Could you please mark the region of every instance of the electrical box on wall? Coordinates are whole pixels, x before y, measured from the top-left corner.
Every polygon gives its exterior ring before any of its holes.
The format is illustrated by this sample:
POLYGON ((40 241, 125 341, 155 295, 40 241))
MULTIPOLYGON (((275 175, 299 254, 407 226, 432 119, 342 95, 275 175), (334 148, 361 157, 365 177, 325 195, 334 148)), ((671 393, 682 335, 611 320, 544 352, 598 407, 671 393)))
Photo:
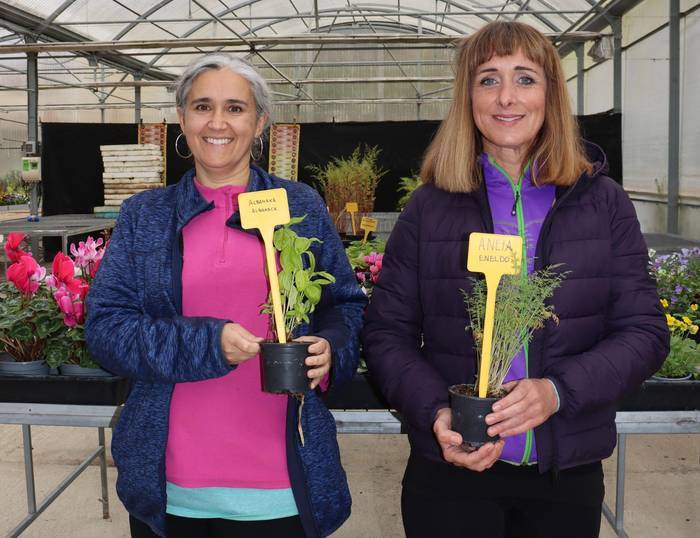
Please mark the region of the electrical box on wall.
POLYGON ((29 182, 41 182, 41 157, 22 157, 21 176, 24 181, 29 182))

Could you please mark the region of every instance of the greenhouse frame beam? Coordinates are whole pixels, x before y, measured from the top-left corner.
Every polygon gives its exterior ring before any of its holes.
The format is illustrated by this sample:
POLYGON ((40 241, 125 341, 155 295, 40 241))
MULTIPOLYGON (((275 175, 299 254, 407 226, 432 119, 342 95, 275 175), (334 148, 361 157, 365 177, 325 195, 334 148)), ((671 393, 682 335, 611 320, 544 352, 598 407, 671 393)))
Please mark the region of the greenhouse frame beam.
MULTIPOLYGON (((146 18, 147 12, 140 17, 136 19, 124 19, 89 21, 61 21, 60 26, 70 27, 77 26, 108 25, 120 24, 133 25, 129 30, 140 24, 167 23, 176 23, 183 22, 183 18, 146 18)), ((437 17, 442 16, 444 12, 430 11, 405 11, 387 10, 380 12, 382 16, 419 18, 426 17, 437 17)), ((537 10, 517 11, 516 18, 525 15, 584 15, 587 10, 553 10, 537 10)), ((358 16, 353 12, 339 12, 336 8, 319 11, 319 18, 329 18, 333 17, 344 18, 350 18, 358 16)), ((450 17, 457 17, 483 15, 498 15, 500 11, 488 10, 477 10, 470 12, 461 12, 453 11, 446 13, 450 17)), ((261 20, 270 20, 270 16, 251 15, 253 16, 225 16, 221 19, 228 22, 237 22, 261 20)), ((298 19, 302 20, 315 19, 316 14, 300 12, 286 16, 274 17, 281 22, 298 19)), ((212 21, 208 18, 187 18, 186 22, 201 23, 207 23, 212 21)), ((173 0, 166 0, 163 4, 171 3, 173 0)), ((153 7, 149 12, 156 11, 153 7)))
POLYGON ((73 4, 77 0, 65 0, 62 4, 51 13, 46 19, 42 21, 40 26, 36 28, 35 33, 36 40, 42 35, 43 31, 49 27, 57 17, 61 15, 65 10, 73 4))
MULTIPOLYGON (((255 51, 258 47, 280 45, 340 45, 367 44, 449 45, 463 36, 416 35, 412 34, 378 34, 332 35, 322 33, 303 35, 291 35, 279 37, 229 38, 202 38, 162 40, 108 41, 85 41, 8 45, 0 45, 0 54, 35 52, 73 52, 80 53, 116 50, 152 49, 159 48, 190 48, 247 45, 255 51)), ((579 31, 565 34, 568 41, 589 41, 608 34, 599 32, 579 31)), ((556 40, 560 37, 558 33, 546 33, 545 35, 556 40)), ((105 59, 100 55, 100 62, 105 59)), ((161 76, 168 74, 159 72, 161 76)))
MULTIPOLYGON (((363 83, 369 84, 376 83, 407 83, 411 82, 424 83, 433 83, 454 82, 454 76, 410 76, 406 77, 340 78, 289 80, 279 79, 267 80, 267 85, 303 85, 363 83)), ((40 85, 37 90, 51 90, 74 89, 78 88, 91 90, 108 87, 121 88, 161 87, 170 88, 174 83, 167 81, 154 81, 136 79, 132 81, 63 83, 40 85)), ((28 91, 26 87, 0 85, 0 91, 28 91)))
MULTIPOLYGON (((41 17, 14 7, 0 1, 0 27, 4 27, 12 31, 28 36, 36 35, 36 29, 41 28, 44 21, 41 17)), ((146 77, 162 80, 171 80, 176 77, 157 68, 149 66, 143 62, 106 48, 102 52, 99 57, 99 61, 131 73, 141 72, 146 77)), ((84 36, 52 23, 43 28, 41 38, 55 40, 57 45, 66 42, 77 44, 85 43, 89 40, 84 36)), ((16 52, 43 52, 39 50, 27 49, 16 52)), ((10 45, 0 45, 0 54, 8 52, 1 48, 10 45)), ((47 43, 36 43, 35 46, 40 47, 47 43)), ((92 56, 88 54, 84 50, 83 55, 92 56)))
POLYGON ((680 161, 680 29, 680 0, 670 0, 669 5, 669 92, 668 119, 668 169, 667 234, 678 234, 680 161))

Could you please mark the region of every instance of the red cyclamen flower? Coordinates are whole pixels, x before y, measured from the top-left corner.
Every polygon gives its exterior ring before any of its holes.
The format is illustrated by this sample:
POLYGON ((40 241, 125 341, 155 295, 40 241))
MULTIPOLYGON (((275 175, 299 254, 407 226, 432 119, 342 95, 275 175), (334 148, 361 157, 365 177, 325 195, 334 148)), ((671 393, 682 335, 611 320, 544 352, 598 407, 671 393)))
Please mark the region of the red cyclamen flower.
POLYGON ((9 233, 6 241, 4 247, 6 255, 10 262, 15 263, 20 261, 20 257, 28 254, 19 248, 26 236, 24 233, 18 232, 9 233))
POLYGON ((42 267, 29 255, 23 255, 17 262, 8 267, 6 275, 8 281, 12 282, 19 291, 26 295, 31 295, 35 293, 39 287, 40 283, 44 278, 46 274, 46 270, 42 267))

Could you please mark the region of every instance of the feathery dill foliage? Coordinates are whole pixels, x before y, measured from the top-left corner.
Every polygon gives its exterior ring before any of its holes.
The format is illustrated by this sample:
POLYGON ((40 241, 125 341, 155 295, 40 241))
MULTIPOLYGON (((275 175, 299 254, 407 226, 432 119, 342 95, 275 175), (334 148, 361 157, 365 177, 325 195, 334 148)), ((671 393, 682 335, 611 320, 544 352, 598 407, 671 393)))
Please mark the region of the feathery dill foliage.
MULTIPOLYGON (((496 299, 492 353, 487 392, 491 395, 498 394, 512 361, 525 340, 530 341, 535 330, 543 327, 546 320, 551 319, 558 322, 553 306, 544 304, 560 285, 568 273, 554 273, 554 266, 536 271, 525 279, 520 274, 503 276, 498 288, 496 299)), ((473 279, 473 287, 470 295, 461 289, 471 322, 465 329, 472 329, 479 367, 481 363, 481 351, 483 339, 483 328, 486 306, 486 283, 484 279, 473 279)))
POLYGON ((359 144, 349 158, 337 157, 333 158, 323 167, 312 165, 306 167, 312 173, 317 186, 322 192, 330 213, 339 232, 345 232, 349 220, 344 210, 346 202, 358 202, 358 218, 374 210, 375 191, 380 178, 385 175, 387 171, 379 169, 377 164, 378 156, 381 151, 377 146, 369 147, 359 144))

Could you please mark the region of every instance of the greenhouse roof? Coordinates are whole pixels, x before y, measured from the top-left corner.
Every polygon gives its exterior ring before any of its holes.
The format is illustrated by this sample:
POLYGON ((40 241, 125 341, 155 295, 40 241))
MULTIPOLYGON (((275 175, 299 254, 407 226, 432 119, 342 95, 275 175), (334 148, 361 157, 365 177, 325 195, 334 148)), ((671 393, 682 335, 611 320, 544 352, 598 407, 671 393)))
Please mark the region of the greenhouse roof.
MULTIPOLYGON (((118 87, 167 86, 194 57, 205 52, 223 50, 249 58, 254 64, 266 68, 265 75, 274 84, 289 84, 300 100, 311 96, 300 87, 310 81, 290 73, 297 57, 283 56, 284 52, 311 51, 308 73, 320 61, 349 65, 352 60, 341 54, 327 61, 329 50, 382 50, 407 81, 448 82, 443 75, 422 80, 419 70, 408 75, 402 64, 412 59, 405 51, 447 50, 457 37, 469 34, 492 20, 518 20, 532 25, 551 37, 557 46, 569 47, 572 42, 596 40, 612 15, 620 15, 640 0, 375 0, 367 2, 352 0, 163 0, 156 2, 137 0, 0 0, 0 91, 19 92, 76 88, 90 91, 103 103, 118 96, 118 87), (27 75, 27 58, 37 53, 37 81, 33 83, 27 75)), ((331 76, 331 82, 343 83, 343 76, 331 76)), ((18 109, 20 104, 6 105, 4 111, 18 109)))

